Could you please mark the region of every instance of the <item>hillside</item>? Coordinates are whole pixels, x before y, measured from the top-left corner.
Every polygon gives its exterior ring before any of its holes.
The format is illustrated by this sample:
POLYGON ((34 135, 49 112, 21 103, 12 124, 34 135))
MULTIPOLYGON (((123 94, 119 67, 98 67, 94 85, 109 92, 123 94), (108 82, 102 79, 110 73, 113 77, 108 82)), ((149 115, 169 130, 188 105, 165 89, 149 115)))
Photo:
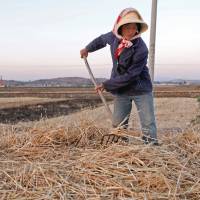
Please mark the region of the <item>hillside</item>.
MULTIPOLYGON (((88 87, 92 85, 93 85, 90 79, 86 78, 78 77, 58 77, 60 78, 44 79, 37 80, 31 81, 22 81, 8 80, 4 81, 6 86, 12 87, 15 86, 32 87, 88 87)), ((96 78, 97 83, 100 83, 106 80, 105 78, 96 78)))
MULTIPOLYGON (((59 77, 57 78, 46 79, 42 79, 31 81, 26 81, 8 80, 4 80, 4 85, 8 86, 9 87, 89 87, 93 85, 93 84, 90 79, 81 77, 59 77)), ((200 85, 200 80, 192 80, 176 79, 172 79, 174 80, 164 81, 154 81, 154 83, 160 85, 158 84, 171 85, 169 84, 176 85, 200 85)), ((97 83, 100 83, 106 80, 105 78, 96 78, 97 83)))

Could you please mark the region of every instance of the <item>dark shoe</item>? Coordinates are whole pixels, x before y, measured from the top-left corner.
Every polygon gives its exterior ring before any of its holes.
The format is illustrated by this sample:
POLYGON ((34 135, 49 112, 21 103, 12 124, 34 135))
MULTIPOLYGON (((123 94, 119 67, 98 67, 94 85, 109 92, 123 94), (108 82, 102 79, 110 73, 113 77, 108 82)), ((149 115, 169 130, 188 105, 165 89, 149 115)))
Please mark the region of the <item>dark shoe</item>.
POLYGON ((142 140, 144 141, 144 144, 151 144, 156 146, 160 146, 160 144, 159 144, 157 139, 153 139, 147 136, 142 136, 142 140))
POLYGON ((144 144, 149 144, 151 142, 151 138, 147 136, 142 136, 142 141, 143 139, 144 144))
POLYGON ((151 144, 156 146, 160 146, 160 144, 159 144, 157 139, 153 138, 151 138, 151 144))

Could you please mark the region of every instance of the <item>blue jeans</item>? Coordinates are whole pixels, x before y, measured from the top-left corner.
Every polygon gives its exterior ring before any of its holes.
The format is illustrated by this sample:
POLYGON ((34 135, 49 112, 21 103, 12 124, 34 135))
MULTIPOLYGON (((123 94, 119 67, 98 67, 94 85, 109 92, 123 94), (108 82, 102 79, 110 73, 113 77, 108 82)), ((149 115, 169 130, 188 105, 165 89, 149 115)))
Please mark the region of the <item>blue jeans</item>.
POLYGON ((117 127, 122 126, 127 129, 128 125, 129 117, 131 112, 132 106, 132 100, 133 100, 136 106, 139 115, 142 131, 145 136, 150 137, 153 139, 157 139, 157 131, 155 118, 154 111, 153 95, 152 92, 136 96, 120 95, 116 95, 114 101, 113 125, 113 127, 117 127))

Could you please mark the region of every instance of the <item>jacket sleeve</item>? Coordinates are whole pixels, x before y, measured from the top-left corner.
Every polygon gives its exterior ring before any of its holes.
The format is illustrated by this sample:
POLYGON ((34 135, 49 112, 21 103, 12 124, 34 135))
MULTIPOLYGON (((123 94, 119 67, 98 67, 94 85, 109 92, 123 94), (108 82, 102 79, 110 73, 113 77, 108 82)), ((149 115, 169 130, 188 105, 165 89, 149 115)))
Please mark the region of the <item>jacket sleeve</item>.
POLYGON ((104 47, 108 44, 111 45, 114 39, 114 34, 111 32, 107 32, 109 33, 103 34, 92 41, 86 46, 86 48, 88 51, 89 52, 93 52, 100 49, 104 47))
POLYGON ((140 75, 144 67, 146 66, 147 62, 148 54, 148 50, 146 49, 142 51, 137 51, 133 57, 132 63, 130 67, 128 68, 127 72, 122 75, 116 76, 115 78, 111 78, 111 79, 104 82, 103 81, 104 88, 108 91, 112 91, 126 86, 132 82, 133 81, 137 80, 137 76, 140 75))

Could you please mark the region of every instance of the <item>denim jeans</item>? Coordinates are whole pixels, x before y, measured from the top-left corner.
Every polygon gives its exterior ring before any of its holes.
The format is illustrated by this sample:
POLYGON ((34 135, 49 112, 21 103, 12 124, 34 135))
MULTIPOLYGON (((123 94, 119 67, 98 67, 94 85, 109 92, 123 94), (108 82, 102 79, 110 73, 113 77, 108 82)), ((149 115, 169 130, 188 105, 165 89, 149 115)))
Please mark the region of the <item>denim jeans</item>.
POLYGON ((126 129, 128 126, 129 117, 131 112, 132 106, 132 102, 133 100, 135 104, 139 115, 141 127, 143 132, 144 136, 150 137, 153 139, 157 139, 157 131, 155 118, 154 111, 153 95, 152 92, 144 94, 135 96, 121 95, 116 95, 114 101, 113 125, 113 127, 123 126, 126 129))

